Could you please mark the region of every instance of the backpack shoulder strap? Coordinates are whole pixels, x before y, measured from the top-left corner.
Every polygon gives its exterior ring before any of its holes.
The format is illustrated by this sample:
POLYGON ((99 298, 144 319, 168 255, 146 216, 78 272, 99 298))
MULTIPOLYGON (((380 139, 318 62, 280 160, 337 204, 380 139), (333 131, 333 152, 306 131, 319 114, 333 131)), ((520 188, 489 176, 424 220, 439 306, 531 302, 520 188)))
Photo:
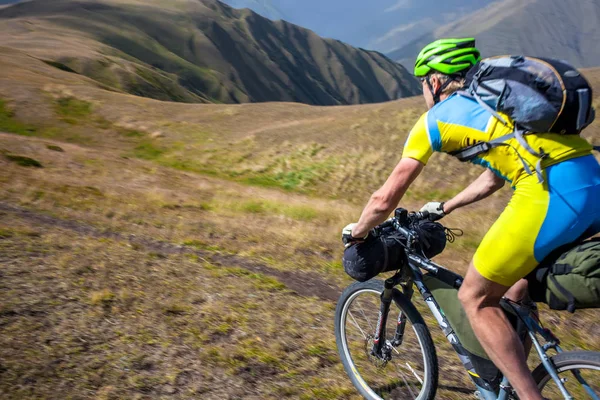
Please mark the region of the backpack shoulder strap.
POLYGON ((478 104, 500 121, 503 125, 507 126, 508 122, 495 110, 481 99, 481 97, 474 91, 468 91, 464 90, 462 91, 458 91, 457 94, 466 97, 477 100, 478 104))
MULTIPOLYGON (((479 155, 499 146, 510 146, 515 152, 522 164, 526 173, 530 175, 533 173, 527 162, 523 158, 515 147, 508 143, 506 143, 509 139, 516 138, 519 143, 523 142, 531 149, 523 138, 522 135, 529 133, 516 130, 514 132, 489 141, 476 144, 463 149, 451 152, 449 154, 456 157, 461 161, 471 161, 479 155)), ((541 156, 535 168, 538 179, 542 184, 543 178, 541 167, 541 163, 546 154, 544 153, 534 153, 541 156)))
POLYGON ((481 142, 463 149, 451 152, 449 153, 456 157, 461 161, 470 161, 479 155, 484 153, 496 147, 507 145, 505 146, 509 146, 505 142, 511 138, 515 137, 514 132, 509 134, 505 135, 487 142, 481 142))

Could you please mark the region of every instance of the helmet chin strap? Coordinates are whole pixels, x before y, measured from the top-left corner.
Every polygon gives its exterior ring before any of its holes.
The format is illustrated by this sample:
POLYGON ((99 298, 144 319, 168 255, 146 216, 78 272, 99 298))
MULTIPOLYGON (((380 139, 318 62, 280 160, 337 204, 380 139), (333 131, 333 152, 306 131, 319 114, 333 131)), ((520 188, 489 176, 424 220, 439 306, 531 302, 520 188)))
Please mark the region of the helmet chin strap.
POLYGON ((440 96, 445 88, 452 82, 456 79, 450 76, 449 75, 447 80, 439 87, 437 91, 434 91, 430 81, 430 77, 428 74, 425 79, 428 87, 433 97, 434 103, 435 104, 439 103, 440 101, 440 96))

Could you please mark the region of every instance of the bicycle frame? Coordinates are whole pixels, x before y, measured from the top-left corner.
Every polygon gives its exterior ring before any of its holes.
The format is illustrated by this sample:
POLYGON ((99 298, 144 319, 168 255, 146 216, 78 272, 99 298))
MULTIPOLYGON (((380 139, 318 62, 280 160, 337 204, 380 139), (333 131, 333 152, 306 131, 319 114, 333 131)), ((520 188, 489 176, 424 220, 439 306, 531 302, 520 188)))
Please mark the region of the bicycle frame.
MULTIPOLYGON (((446 283, 458 289, 464 281, 462 277, 425 258, 415 254, 409 250, 407 254, 410 273, 400 271, 385 281, 384 290, 381 295, 381 304, 372 353, 386 361, 391 360, 391 353, 383 354, 385 340, 385 328, 392 299, 393 288, 399 285, 403 288, 403 293, 411 300, 413 293, 412 285, 416 286, 446 337, 455 350, 477 389, 480 398, 486 400, 507 400, 514 391, 505 376, 498 385, 492 385, 477 374, 472 362, 451 325, 423 280, 421 269, 427 271, 429 275, 446 283)), ((549 329, 543 328, 531 308, 503 299, 500 304, 506 312, 517 316, 518 324, 522 324, 521 328, 525 329, 544 365, 566 400, 574 399, 565 388, 547 354, 550 349, 554 349, 558 353, 562 352, 558 340, 549 329), (538 339, 538 333, 546 342, 543 346, 538 339)), ((404 333, 406 317, 401 312, 398 318, 398 322, 394 337, 391 342, 393 346, 401 345, 404 333)), ((574 370, 573 374, 593 398, 597 398, 578 372, 574 370)))

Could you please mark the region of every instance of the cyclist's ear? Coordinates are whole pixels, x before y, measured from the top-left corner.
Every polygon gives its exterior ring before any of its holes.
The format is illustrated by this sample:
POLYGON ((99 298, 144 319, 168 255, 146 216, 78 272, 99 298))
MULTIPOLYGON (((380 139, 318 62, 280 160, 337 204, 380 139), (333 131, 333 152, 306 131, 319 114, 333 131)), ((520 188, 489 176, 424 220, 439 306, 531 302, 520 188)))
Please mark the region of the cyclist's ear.
POLYGON ((434 74, 429 77, 430 84, 432 89, 433 93, 437 93, 437 92, 441 86, 442 85, 440 80, 439 77, 434 74))

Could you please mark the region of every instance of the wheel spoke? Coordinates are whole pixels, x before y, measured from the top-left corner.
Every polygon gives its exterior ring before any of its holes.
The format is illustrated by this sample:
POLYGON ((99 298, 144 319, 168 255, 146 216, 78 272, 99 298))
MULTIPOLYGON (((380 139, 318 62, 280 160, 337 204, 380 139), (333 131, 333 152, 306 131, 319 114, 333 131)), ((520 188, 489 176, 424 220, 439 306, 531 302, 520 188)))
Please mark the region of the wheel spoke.
POLYGON ((361 312, 371 331, 374 331, 375 328, 374 327, 371 323, 368 317, 367 317, 363 308, 358 301, 358 299, 356 299, 355 302, 356 302, 360 312, 361 312))
POLYGON ((408 368, 422 385, 423 383, 423 382, 421 378, 420 378, 416 372, 410 365, 411 364, 406 363, 405 364, 408 368))
POLYGON ((409 383, 405 377, 405 374, 401 371, 400 366, 396 366, 397 371, 403 381, 404 381, 405 385, 409 391, 410 391, 413 398, 416 398, 417 396, 411 387, 410 383, 409 383))
POLYGON ((352 312, 349 311, 348 314, 351 318, 353 320, 353 324, 359 329, 364 339, 367 339, 368 336, 366 335, 354 317, 352 313, 352 312))

